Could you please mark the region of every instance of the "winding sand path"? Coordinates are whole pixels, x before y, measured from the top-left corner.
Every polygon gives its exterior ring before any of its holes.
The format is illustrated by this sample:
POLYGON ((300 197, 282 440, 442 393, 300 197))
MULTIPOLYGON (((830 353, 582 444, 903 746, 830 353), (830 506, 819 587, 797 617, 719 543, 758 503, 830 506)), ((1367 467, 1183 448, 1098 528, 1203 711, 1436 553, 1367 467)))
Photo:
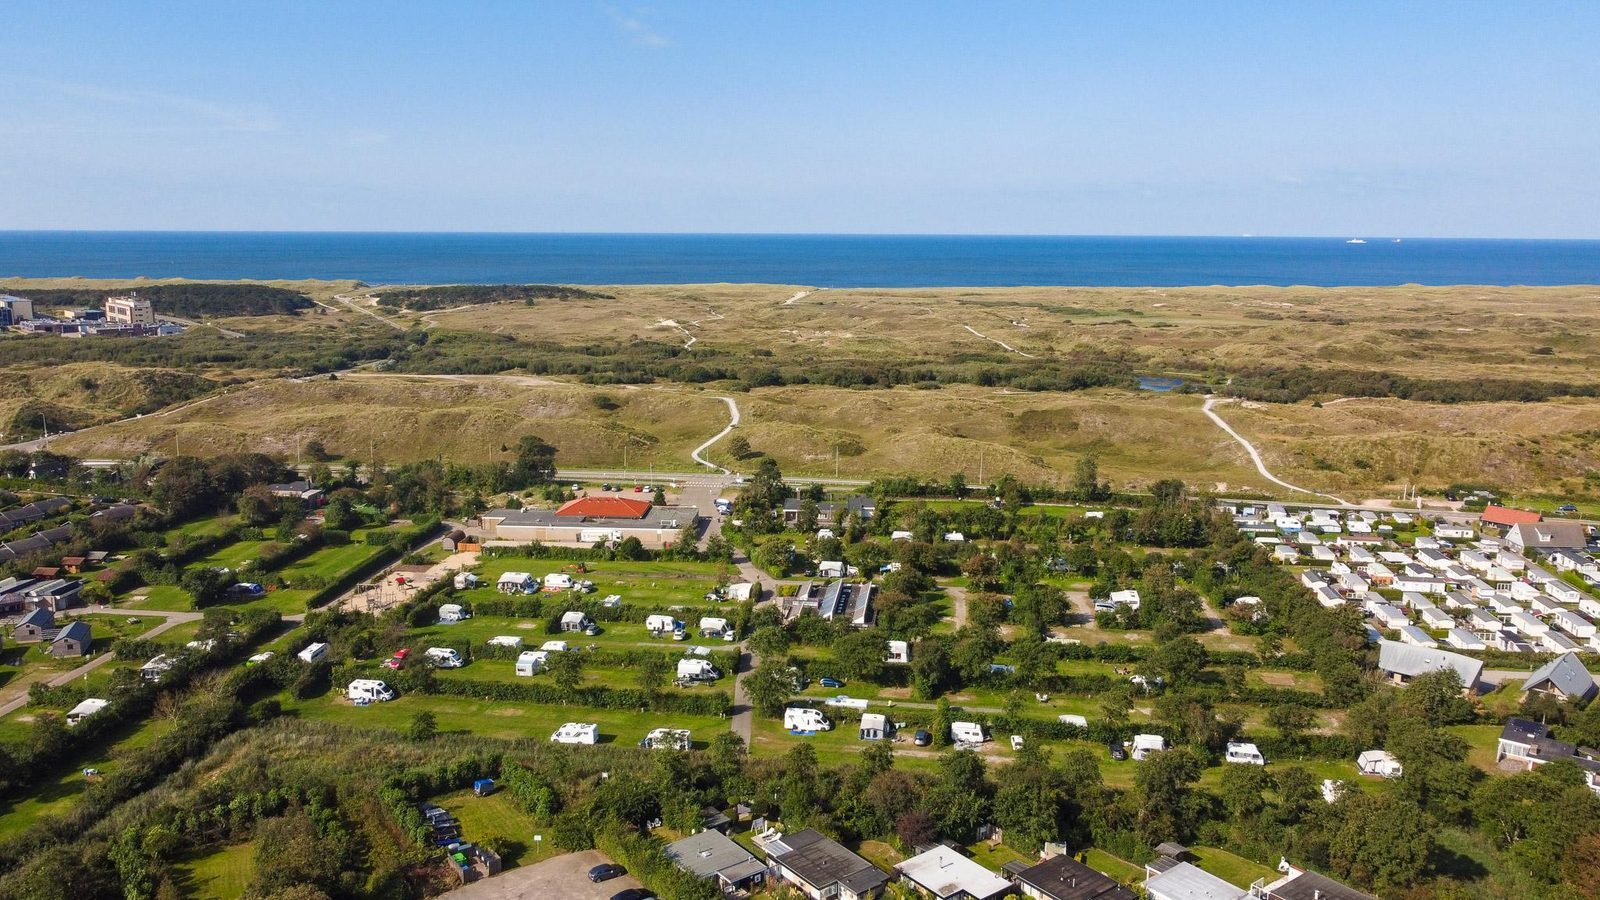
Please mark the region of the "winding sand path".
POLYGON ((724 429, 700 445, 691 452, 691 456, 694 460, 702 465, 726 475, 731 474, 728 469, 706 459, 702 454, 712 446, 729 434, 741 422, 741 413, 734 399, 726 396, 717 397, 726 404, 730 413, 730 422, 724 429))
POLYGON ((990 337, 980 332, 968 325, 963 324, 962 327, 979 338, 993 342, 1008 351, 1030 359, 1037 358, 1035 355, 1018 349, 998 339, 990 337))
POLYGON ((1216 413, 1212 409, 1220 400, 1213 395, 1207 395, 1202 410, 1206 416, 1229 435, 1246 450, 1259 474, 1273 483, 1290 490, 1325 498, 1333 501, 1341 506, 1348 506, 1348 502, 1338 497, 1292 484, 1277 477, 1268 470, 1260 454, 1254 446, 1216 413))

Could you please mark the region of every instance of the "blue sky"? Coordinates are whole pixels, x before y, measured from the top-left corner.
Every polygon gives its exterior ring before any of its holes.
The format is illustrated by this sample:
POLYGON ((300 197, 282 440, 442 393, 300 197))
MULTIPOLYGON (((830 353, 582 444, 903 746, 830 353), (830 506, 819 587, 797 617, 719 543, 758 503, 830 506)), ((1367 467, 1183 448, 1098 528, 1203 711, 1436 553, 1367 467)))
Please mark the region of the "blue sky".
POLYGON ((436 2, 111 3, 9 0, 0 25, 0 228, 812 232, 1600 237, 1600 3, 1583 3, 1086 3, 436 2))

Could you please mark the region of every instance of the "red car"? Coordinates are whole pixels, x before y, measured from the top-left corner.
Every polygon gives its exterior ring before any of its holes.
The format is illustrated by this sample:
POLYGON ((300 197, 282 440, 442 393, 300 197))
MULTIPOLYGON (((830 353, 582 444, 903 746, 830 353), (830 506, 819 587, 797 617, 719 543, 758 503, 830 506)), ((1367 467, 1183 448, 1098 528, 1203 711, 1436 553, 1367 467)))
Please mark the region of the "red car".
POLYGON ((403 667, 409 654, 409 648, 401 648, 395 652, 393 656, 389 659, 384 661, 383 666, 393 670, 398 670, 403 667))

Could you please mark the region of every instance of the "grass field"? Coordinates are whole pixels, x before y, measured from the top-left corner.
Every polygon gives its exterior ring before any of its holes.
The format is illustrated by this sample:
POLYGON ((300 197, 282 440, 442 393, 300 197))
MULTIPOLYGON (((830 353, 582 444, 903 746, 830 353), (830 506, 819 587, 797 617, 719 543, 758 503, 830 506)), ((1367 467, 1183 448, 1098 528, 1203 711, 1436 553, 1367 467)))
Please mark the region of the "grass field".
POLYGON ((655 727, 689 728, 696 746, 703 747, 715 733, 729 729, 726 718, 618 710, 600 710, 579 706, 545 705, 426 695, 406 695, 389 702, 358 708, 334 692, 307 700, 284 699, 284 713, 304 718, 401 731, 408 730, 412 716, 424 710, 434 712, 441 734, 476 734, 495 738, 546 741, 559 726, 567 722, 592 722, 600 725, 600 742, 633 746, 655 727))
POLYGON ((471 842, 485 844, 497 849, 506 868, 534 863, 562 852, 549 839, 548 831, 539 829, 532 817, 521 809, 512 795, 502 790, 480 798, 467 789, 431 798, 431 802, 451 812, 460 821, 462 838, 471 842), (535 834, 541 834, 545 840, 534 841, 535 834))
POLYGON ((163 719, 152 719, 130 728, 97 754, 91 753, 78 764, 52 781, 48 781, 25 797, 0 802, 0 839, 5 839, 29 830, 40 818, 64 813, 87 788, 89 782, 81 772, 86 768, 96 768, 105 774, 115 771, 123 754, 148 745, 172 729, 172 721, 163 719))
POLYGON ((1191 847, 1190 851, 1196 858, 1198 867, 1226 881, 1246 889, 1256 880, 1264 878, 1270 881, 1280 874, 1274 869, 1254 862, 1222 849, 1206 847, 1191 847))
POLYGON ((1097 848, 1090 848, 1084 855, 1083 861, 1090 867, 1105 874, 1126 885, 1142 884, 1145 872, 1142 868, 1097 848))
POLYGON ((224 847, 206 855, 188 859, 175 866, 176 881, 184 897, 200 900, 229 900, 242 896, 254 873, 254 847, 250 843, 224 847))

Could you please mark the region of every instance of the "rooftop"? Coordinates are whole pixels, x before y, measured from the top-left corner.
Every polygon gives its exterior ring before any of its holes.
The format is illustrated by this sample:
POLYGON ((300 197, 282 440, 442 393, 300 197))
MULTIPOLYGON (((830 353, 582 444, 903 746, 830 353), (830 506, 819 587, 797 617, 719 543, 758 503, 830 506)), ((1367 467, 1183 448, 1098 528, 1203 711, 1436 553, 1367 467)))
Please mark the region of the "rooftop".
POLYGON ((569 501, 557 509, 554 514, 562 518, 594 518, 641 519, 648 515, 652 504, 644 500, 612 496, 586 496, 569 501))
POLYGON ((781 838, 768 846, 769 855, 784 867, 815 887, 824 889, 838 882, 857 893, 875 890, 888 882, 888 875, 869 862, 814 829, 809 828, 781 838))
POLYGON ((728 882, 738 882, 763 870, 764 866, 748 851, 719 831, 707 830, 666 845, 664 851, 679 867, 701 878, 708 878, 720 873, 728 882))
POLYGON ((1134 900, 1135 895, 1132 891, 1105 875, 1064 854, 1044 861, 1017 873, 1017 880, 1037 890, 1052 900, 1134 900))
POLYGON ((1011 886, 1008 881, 976 862, 945 846, 937 846, 900 863, 895 867, 903 875, 940 898, 968 895, 979 900, 1000 895, 1011 886))

